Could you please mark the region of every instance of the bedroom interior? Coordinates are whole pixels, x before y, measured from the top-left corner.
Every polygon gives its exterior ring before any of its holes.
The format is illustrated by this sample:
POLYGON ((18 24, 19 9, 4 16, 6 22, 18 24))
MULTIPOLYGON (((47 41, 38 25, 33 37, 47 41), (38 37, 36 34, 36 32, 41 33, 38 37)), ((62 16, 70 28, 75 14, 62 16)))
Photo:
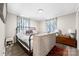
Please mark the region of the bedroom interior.
POLYGON ((79 4, 77 3, 0 3, 0 39, 1 37, 0 42, 3 42, 1 43, 0 44, 0 56, 79 56, 79 4))

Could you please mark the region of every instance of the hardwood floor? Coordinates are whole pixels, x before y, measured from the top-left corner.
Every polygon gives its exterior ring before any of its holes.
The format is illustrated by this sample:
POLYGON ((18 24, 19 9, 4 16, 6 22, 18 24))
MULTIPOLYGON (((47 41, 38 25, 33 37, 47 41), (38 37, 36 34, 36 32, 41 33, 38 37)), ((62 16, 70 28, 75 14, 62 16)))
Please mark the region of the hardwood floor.
MULTIPOLYGON (((49 55, 48 56, 79 56, 79 51, 77 51, 77 49, 69 46, 66 46, 66 45, 60 44, 58 43, 55 45, 58 46, 58 47, 55 47, 55 50, 54 50, 55 54, 52 54, 52 53, 49 55), (56 50, 59 51, 58 49, 60 49, 61 50, 61 53, 56 53, 56 50), (63 52, 63 49, 60 49, 60 46, 61 48, 65 48, 64 52, 63 52), (58 48, 59 47, 59 48, 58 48), (57 49, 56 48, 57 48, 57 49), (77 53, 78 52, 78 53, 77 53), (63 54, 62 54, 63 53, 63 54), (60 54, 60 55, 59 55, 60 54)), ((27 53, 17 43, 12 46, 10 46, 6 48, 6 56, 28 56, 27 53)), ((52 51, 53 51, 53 48, 52 51)))
POLYGON ((25 54, 25 51, 16 43, 12 46, 6 47, 6 56, 28 56, 26 52, 25 54))

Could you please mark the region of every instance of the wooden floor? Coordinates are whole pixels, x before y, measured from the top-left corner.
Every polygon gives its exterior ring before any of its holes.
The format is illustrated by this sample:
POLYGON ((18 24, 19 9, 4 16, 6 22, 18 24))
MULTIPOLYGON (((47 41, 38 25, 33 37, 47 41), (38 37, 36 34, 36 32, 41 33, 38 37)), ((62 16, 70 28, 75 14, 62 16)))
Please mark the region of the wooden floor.
MULTIPOLYGON (((26 52, 16 43, 17 44, 15 44, 12 46, 7 47, 6 50, 6 56, 28 56, 26 52)), ((66 50, 64 52, 64 56, 78 56, 79 54, 77 54, 77 49, 72 47, 68 47, 70 46, 66 47, 65 45, 60 44, 56 44, 56 46, 60 47, 64 47, 66 50), (68 55, 66 54, 69 53, 68 55), (68 50, 70 51, 67 51, 68 50)), ((54 55, 50 54, 52 55, 47 55, 50 56, 56 56, 54 55)), ((62 49, 61 53, 63 51, 62 49)), ((58 48, 57 50, 59 51, 58 48)), ((58 57, 57 53, 56 54, 58 57)), ((55 50, 56 52, 56 49, 55 50)), ((78 50, 78 52, 79 52, 79 51, 78 50)), ((59 56, 60 56, 60 55, 59 54, 59 56)))
POLYGON ((17 43, 12 46, 7 47, 6 50, 6 56, 28 56, 26 52, 25 54, 25 52, 17 43))

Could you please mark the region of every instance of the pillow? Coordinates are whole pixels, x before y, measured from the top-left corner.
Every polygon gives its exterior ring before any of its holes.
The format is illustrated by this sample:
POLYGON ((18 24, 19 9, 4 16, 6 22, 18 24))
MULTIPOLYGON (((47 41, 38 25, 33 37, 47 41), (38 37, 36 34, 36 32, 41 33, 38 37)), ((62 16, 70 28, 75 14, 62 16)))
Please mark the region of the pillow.
POLYGON ((38 32, 35 30, 33 30, 33 33, 36 34, 38 32))
POLYGON ((26 34, 32 34, 34 32, 31 30, 26 30, 26 34))

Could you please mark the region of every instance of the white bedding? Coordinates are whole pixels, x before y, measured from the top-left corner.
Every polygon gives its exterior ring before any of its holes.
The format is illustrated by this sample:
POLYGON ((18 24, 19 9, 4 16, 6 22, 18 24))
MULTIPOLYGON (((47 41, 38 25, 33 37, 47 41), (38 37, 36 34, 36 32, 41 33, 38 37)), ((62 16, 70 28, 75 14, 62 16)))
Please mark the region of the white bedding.
MULTIPOLYGON (((28 44, 29 47, 29 36, 31 35, 27 35, 22 33, 17 33, 17 37, 24 42, 28 44)), ((33 36, 31 36, 31 49, 32 51, 33 41, 33 36)))

